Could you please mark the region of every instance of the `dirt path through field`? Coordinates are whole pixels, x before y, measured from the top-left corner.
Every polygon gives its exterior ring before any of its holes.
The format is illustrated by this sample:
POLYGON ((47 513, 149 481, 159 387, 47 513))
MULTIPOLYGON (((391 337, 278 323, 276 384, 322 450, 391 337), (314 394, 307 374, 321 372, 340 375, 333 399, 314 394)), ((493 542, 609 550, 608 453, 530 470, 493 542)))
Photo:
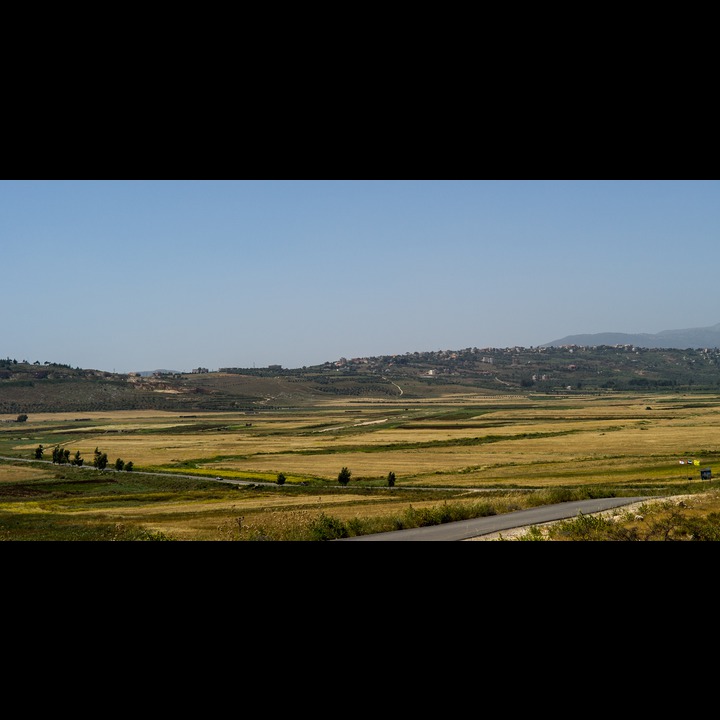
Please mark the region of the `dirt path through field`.
POLYGON ((388 421, 388 418, 378 420, 370 421, 366 421, 358 423, 355 423, 351 425, 335 426, 315 431, 319 433, 325 432, 345 429, 349 427, 357 427, 384 423, 388 421))

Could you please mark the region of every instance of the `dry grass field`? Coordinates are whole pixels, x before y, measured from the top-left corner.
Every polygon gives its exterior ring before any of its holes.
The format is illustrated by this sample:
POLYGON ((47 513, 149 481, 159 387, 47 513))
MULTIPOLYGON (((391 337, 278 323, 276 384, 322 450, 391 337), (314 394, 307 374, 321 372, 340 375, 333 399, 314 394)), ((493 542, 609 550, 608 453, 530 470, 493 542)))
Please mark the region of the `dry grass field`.
MULTIPOLYGON (((71 417, 36 416, 25 427, 62 425, 48 433, 46 438, 90 458, 98 446, 111 458, 132 459, 136 468, 183 469, 230 477, 250 476, 273 480, 280 471, 293 477, 333 482, 342 466, 351 468, 355 480, 380 481, 392 470, 396 473, 398 484, 465 487, 537 486, 551 484, 645 481, 655 478, 685 480, 688 472, 678 461, 689 458, 709 463, 720 450, 720 403, 704 402, 700 407, 684 398, 643 397, 615 399, 571 398, 542 403, 532 400, 466 400, 463 406, 439 406, 436 401, 406 409, 386 403, 358 408, 362 403, 348 403, 354 414, 342 405, 314 408, 311 413, 268 412, 253 416, 229 413, 207 414, 201 418, 153 412, 99 414, 75 433, 59 420, 73 421, 71 417)), ((36 445, 35 439, 15 444, 13 450, 29 454, 36 445)))
POLYGON ((500 510, 517 509, 519 494, 558 488, 613 487, 620 493, 686 492, 688 484, 702 488, 700 468, 715 467, 720 456, 720 396, 712 395, 483 396, 465 393, 426 400, 349 399, 326 401, 300 409, 184 414, 171 412, 139 411, 33 414, 22 424, 12 416, 0 416, 0 456, 30 459, 40 443, 47 461, 55 445, 81 455, 90 466, 95 448, 107 454, 111 469, 117 458, 133 462, 135 473, 102 473, 138 483, 144 471, 177 475, 171 490, 159 488, 155 497, 148 476, 142 476, 143 500, 114 497, 103 502, 71 493, 42 495, 43 482, 54 477, 59 466, 3 462, 0 466, 0 486, 39 484, 21 504, 16 491, 10 497, 0 496, 0 537, 9 538, 2 521, 3 513, 65 513, 78 522, 102 522, 135 527, 183 540, 243 539, 255 534, 282 538, 281 528, 310 522, 323 513, 342 520, 387 515, 451 502, 476 504, 489 492, 500 510), (347 487, 338 486, 338 472, 345 466, 353 473, 347 487), (215 477, 259 484, 255 487, 204 481, 215 477), (202 479, 202 493, 182 475, 202 479), (396 473, 395 488, 387 488, 388 472, 396 473), (281 488, 275 482, 281 472, 287 480, 281 488))

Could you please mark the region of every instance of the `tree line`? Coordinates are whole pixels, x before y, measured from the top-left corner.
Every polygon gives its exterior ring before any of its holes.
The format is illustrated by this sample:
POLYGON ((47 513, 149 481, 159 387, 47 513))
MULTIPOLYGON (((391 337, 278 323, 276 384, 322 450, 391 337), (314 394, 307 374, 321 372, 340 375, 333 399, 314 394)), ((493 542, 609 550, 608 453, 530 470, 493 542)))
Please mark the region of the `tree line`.
MULTIPOLYGON (((345 466, 343 466, 338 475, 338 482, 343 486, 347 486, 353 473, 345 466)), ((396 476, 394 472, 390 471, 387 476, 386 479, 388 487, 394 487, 396 480, 396 476)))
MULTIPOLYGON (((68 464, 76 466, 84 466, 84 461, 79 450, 75 454, 70 460, 70 450, 61 448, 59 445, 55 445, 52 450, 52 462, 58 464, 68 464)), ((104 470, 108 465, 108 458, 107 453, 101 452, 97 446, 94 451, 92 466, 100 470, 104 470)), ((132 471, 134 466, 132 461, 126 462, 120 458, 116 458, 113 468, 116 470, 132 471)), ((34 459, 42 460, 46 449, 40 443, 34 451, 34 459)))
MULTIPOLYGON (((345 466, 338 472, 338 482, 343 486, 347 486, 353 473, 345 466)), ((388 487, 394 487, 396 480, 396 476, 394 472, 390 471, 387 476, 386 479, 388 487)), ((284 473, 280 472, 277 476, 276 481, 278 485, 284 485, 286 481, 286 477, 284 473)))

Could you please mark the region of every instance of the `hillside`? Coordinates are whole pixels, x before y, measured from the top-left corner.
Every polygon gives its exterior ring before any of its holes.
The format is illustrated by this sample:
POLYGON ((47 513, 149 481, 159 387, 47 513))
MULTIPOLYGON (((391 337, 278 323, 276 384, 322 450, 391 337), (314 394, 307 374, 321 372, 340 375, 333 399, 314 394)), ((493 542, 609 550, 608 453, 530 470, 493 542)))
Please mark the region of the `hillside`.
POLYGON ((656 349, 622 345, 596 346, 462 349, 340 360, 302 369, 264 368, 222 368, 219 372, 161 373, 150 376, 119 374, 53 364, 25 363, 10 359, 0 360, 0 414, 64 411, 70 412, 149 409, 186 412, 214 410, 256 412, 264 408, 299 407, 332 397, 402 398, 407 401, 451 393, 478 392, 483 394, 572 393, 628 391, 720 392, 720 349, 656 349))

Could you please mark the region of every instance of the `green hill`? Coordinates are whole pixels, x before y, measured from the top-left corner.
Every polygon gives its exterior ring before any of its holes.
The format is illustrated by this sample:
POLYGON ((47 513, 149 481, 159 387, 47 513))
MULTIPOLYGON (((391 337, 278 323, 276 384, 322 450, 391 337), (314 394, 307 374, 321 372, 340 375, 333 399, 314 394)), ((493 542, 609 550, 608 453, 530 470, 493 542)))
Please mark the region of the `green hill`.
POLYGON ((584 347, 474 348, 339 360, 301 369, 265 368, 223 368, 218 372, 119 374, 49 363, 24 363, 8 358, 0 361, 0 414, 64 411, 68 412, 149 409, 175 411, 239 410, 249 412, 272 407, 298 407, 334 397, 426 398, 454 392, 479 392, 484 394, 575 393, 625 391, 660 392, 720 392, 720 350, 640 348, 630 345, 584 347))

